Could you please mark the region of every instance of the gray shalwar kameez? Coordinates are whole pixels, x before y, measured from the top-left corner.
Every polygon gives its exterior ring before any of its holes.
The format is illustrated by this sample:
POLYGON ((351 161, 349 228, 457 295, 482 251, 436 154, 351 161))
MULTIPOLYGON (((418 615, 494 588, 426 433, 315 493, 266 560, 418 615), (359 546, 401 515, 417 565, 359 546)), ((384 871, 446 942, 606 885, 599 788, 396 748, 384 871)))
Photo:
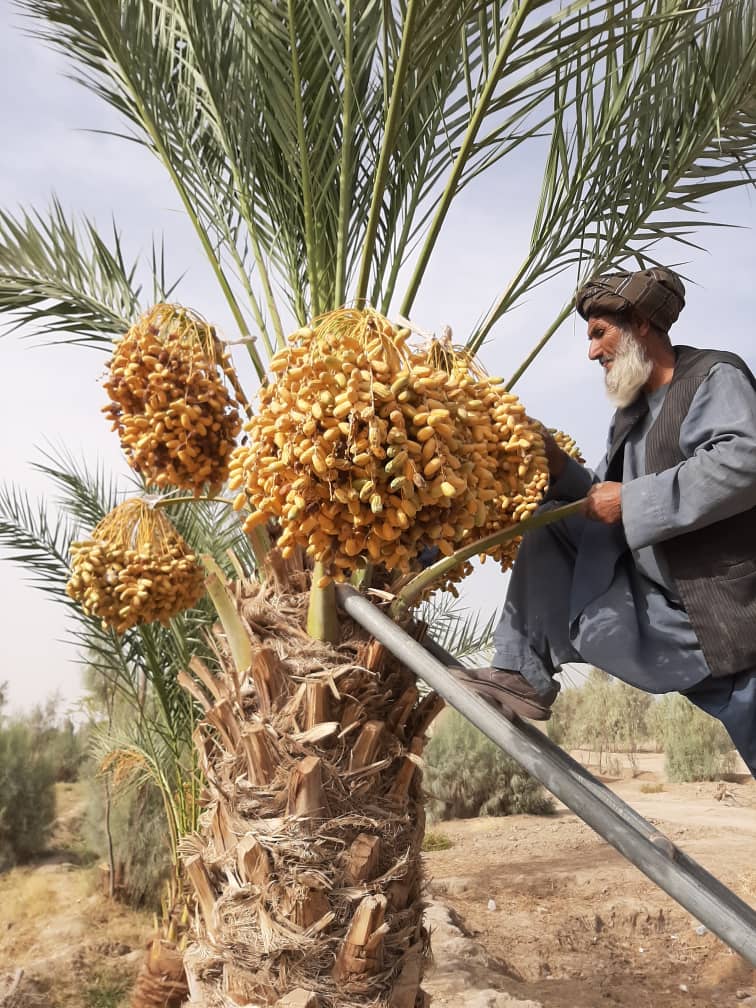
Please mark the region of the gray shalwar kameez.
MULTIPOLYGON (((626 682, 652 693, 682 692, 724 721, 750 768, 756 776, 756 669, 738 676, 713 679, 675 586, 653 544, 756 507, 756 393, 742 371, 722 362, 715 365, 697 390, 679 433, 680 446, 686 461, 659 474, 645 474, 645 439, 664 402, 667 386, 648 395, 649 411, 625 439, 623 462, 622 524, 610 525, 577 517, 525 535, 513 570, 504 610, 495 635, 494 667, 518 671, 542 694, 552 685, 551 678, 563 663, 577 661, 596 665, 626 682), (721 708, 731 703, 737 708, 737 724, 729 723, 721 708)), ((606 457, 594 473, 572 461, 549 491, 550 501, 578 500, 606 472, 606 457)))

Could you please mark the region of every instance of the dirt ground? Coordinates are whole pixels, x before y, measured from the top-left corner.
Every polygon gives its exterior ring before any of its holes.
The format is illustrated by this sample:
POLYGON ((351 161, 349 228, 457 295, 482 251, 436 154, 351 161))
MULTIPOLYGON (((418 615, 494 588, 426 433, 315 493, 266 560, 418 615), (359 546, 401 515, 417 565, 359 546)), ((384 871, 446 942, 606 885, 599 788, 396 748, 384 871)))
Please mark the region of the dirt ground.
MULTIPOLYGON (((756 1004, 756 972, 562 806, 554 817, 519 816, 440 823, 435 829, 453 841, 452 849, 426 854, 430 893, 454 909, 463 929, 488 956, 486 986, 547 1008, 597 1008, 607 1006, 670 1008, 756 1004)), ((659 784, 658 760, 647 756, 645 770, 636 779, 609 781, 610 787, 686 852, 753 906, 756 894, 756 783, 745 776, 737 783, 665 784, 662 791, 647 793, 659 784)), ((452 993, 453 979, 449 975, 435 992, 434 1007, 460 1005, 462 995, 452 993)), ((498 1004, 484 999, 475 1004, 498 1004)))
MULTIPOLYGON (((436 964, 429 972, 426 985, 433 995, 433 1008, 606 1008, 688 1008, 756 1005, 756 972, 563 807, 552 817, 519 816, 448 822, 432 828, 450 839, 452 848, 426 854, 436 964)), ((25 970, 12 1008, 115 1008, 124 1004, 150 929, 150 916, 130 911, 102 895, 97 865, 81 865, 66 853, 66 842, 75 843, 77 805, 74 794, 67 796, 56 851, 45 861, 0 875, 0 1007, 15 971, 25 970)), ((756 899, 756 783, 744 777, 739 782, 674 785, 661 783, 658 757, 643 757, 643 772, 635 779, 608 781, 612 788, 691 856, 753 905, 756 899)))
POLYGON ((57 788, 58 819, 48 854, 37 862, 0 874, 0 1008, 115 1008, 123 1003, 144 955, 143 946, 151 927, 152 915, 132 910, 104 896, 101 871, 84 853, 81 836, 85 789, 78 785, 63 784, 57 788))

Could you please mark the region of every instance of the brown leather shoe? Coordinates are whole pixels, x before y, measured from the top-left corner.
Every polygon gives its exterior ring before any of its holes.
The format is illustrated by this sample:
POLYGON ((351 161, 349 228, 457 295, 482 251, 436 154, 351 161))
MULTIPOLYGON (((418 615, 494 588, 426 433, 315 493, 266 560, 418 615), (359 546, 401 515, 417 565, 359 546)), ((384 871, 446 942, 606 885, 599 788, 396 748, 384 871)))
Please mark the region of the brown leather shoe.
POLYGON ((546 721, 551 717, 551 708, 559 691, 558 683, 554 685, 546 695, 540 695, 520 673, 490 667, 473 669, 455 667, 451 669, 458 681, 466 686, 496 707, 506 716, 511 712, 532 720, 546 721))

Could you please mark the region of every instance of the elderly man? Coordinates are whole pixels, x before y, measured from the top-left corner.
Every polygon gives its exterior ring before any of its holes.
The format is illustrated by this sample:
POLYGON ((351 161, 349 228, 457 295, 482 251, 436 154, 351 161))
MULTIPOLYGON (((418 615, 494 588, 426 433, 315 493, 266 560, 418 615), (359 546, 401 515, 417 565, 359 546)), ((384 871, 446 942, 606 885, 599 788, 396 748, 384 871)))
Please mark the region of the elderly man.
POLYGON ((756 777, 756 380, 744 362, 732 353, 671 345, 668 332, 684 307, 684 287, 676 273, 662 267, 631 273, 614 273, 592 279, 577 292, 576 309, 587 322, 588 355, 604 369, 607 394, 617 409, 610 427, 607 452, 595 474, 572 460, 551 441, 547 446, 551 476, 550 503, 587 498, 583 514, 525 535, 514 569, 502 617, 496 632, 493 668, 467 671, 461 678, 489 701, 530 718, 546 720, 559 688, 552 677, 564 662, 583 661, 597 666, 650 693, 680 692, 723 723, 752 773, 756 777))

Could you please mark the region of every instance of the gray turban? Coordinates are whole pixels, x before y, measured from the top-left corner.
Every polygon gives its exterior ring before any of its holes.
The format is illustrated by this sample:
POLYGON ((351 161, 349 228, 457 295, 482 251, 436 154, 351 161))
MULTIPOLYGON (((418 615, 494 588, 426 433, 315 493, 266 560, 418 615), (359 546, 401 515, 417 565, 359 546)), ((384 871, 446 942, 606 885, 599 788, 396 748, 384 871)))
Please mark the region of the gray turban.
POLYGON ((655 267, 636 272, 620 271, 591 278, 576 293, 576 309, 585 320, 594 315, 626 312, 632 309, 659 329, 666 333, 679 316, 685 304, 685 287, 676 273, 664 267, 655 267))

